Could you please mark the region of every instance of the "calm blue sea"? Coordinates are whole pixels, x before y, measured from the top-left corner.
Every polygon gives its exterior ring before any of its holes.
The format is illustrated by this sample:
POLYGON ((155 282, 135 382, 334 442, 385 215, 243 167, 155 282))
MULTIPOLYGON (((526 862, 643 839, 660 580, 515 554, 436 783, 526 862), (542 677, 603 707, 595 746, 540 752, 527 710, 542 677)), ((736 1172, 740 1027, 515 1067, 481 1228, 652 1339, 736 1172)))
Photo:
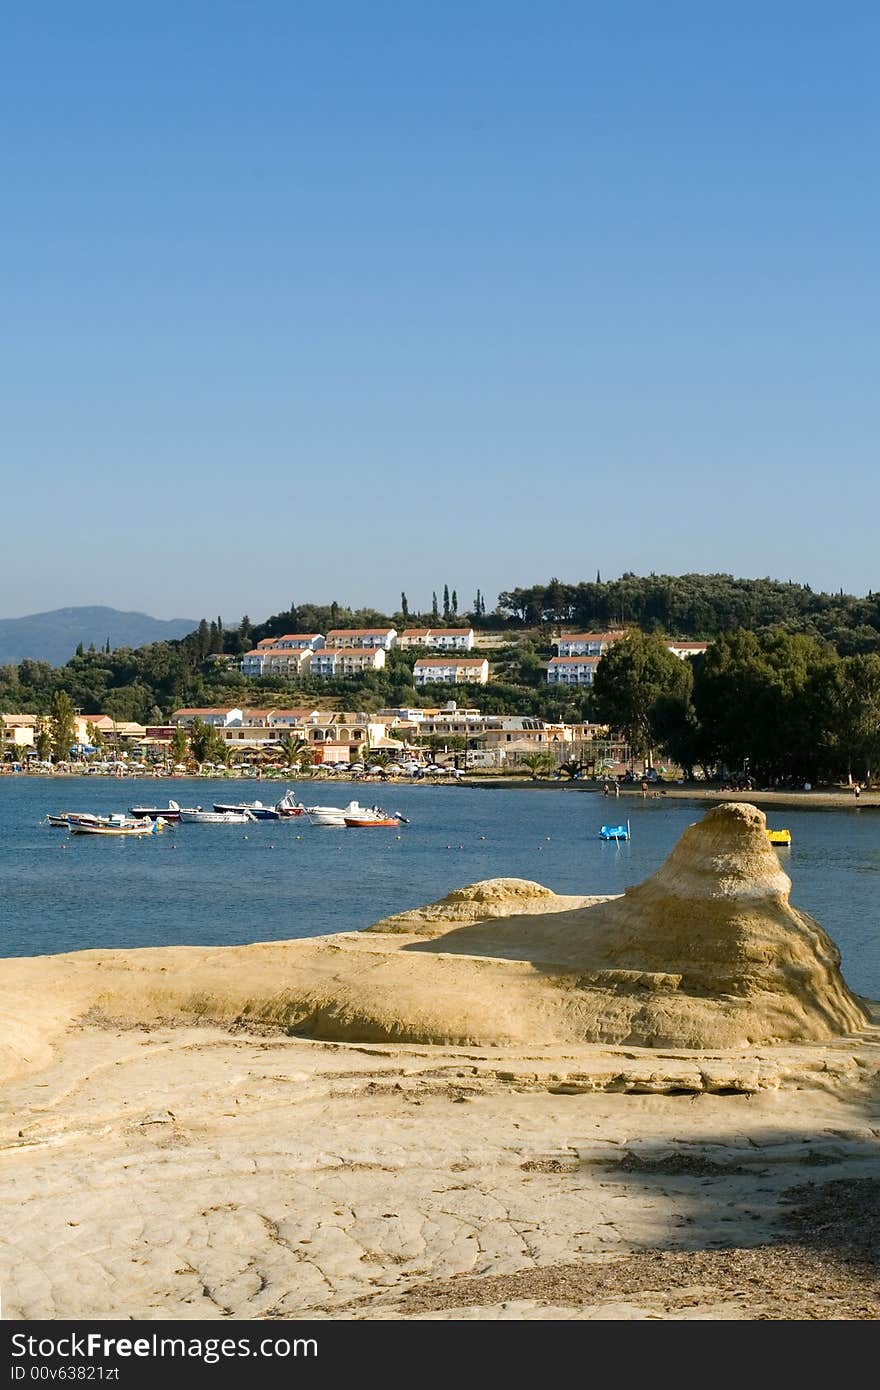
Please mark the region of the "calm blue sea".
MULTIPOLYGON (((97 947, 136 947, 163 944, 227 944, 308 936, 365 927, 385 915, 438 898, 457 886, 492 876, 533 878, 562 893, 615 893, 643 879, 662 862, 685 827, 703 815, 703 804, 629 798, 609 802, 596 794, 550 790, 504 790, 449 787, 304 784, 303 800, 342 805, 355 796, 367 804, 375 799, 411 818, 400 830, 338 830, 313 828, 303 819, 228 827, 186 825, 137 841, 75 837, 40 823, 47 812, 80 811, 111 812, 173 796, 180 804, 210 806, 214 800, 275 800, 286 788, 257 782, 1 778, 0 788, 0 956, 42 954, 97 947), (604 844, 595 836, 600 823, 630 816, 633 839, 626 845, 604 844)), ((865 807, 844 811, 787 811, 769 814, 770 825, 790 827, 795 844, 779 856, 793 882, 792 901, 815 916, 840 945, 847 981, 861 993, 880 999, 880 814, 865 807)))

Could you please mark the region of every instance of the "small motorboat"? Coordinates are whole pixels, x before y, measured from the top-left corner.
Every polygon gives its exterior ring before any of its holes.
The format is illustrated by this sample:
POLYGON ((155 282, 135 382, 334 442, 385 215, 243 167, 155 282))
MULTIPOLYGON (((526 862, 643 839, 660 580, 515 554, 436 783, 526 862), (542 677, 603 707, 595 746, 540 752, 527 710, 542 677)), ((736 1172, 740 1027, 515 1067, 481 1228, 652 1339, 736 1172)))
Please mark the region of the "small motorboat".
POLYGON ((84 835, 135 837, 156 834, 161 830, 163 823, 159 821, 152 821, 148 819, 133 821, 124 818, 116 823, 109 822, 103 823, 89 823, 85 821, 73 822, 69 825, 71 834, 84 835))
POLYGON ((220 811, 188 810, 180 808, 180 824, 196 824, 231 825, 251 823, 256 819, 249 810, 232 810, 220 811))
POLYGON ((367 808, 359 807, 355 804, 347 808, 343 818, 345 826, 349 828, 396 827, 402 822, 398 815, 385 812, 381 807, 375 806, 367 808))
POLYGON ((625 824, 615 826, 607 825, 602 825, 598 833, 600 838, 604 841, 628 841, 630 837, 629 821, 625 824))
POLYGON ((770 844, 779 847, 790 847, 792 842, 792 838, 790 830, 786 828, 775 830, 768 829, 766 831, 770 844))
POLYGON ((58 828, 69 829, 69 818, 67 813, 63 813, 59 815, 46 814, 46 820, 51 828, 58 828))
POLYGON ((280 818, 301 817, 305 811, 304 805, 296 801, 293 790, 288 790, 282 798, 275 805, 274 810, 280 818))
POLYGON ((351 809, 331 806, 314 805, 305 808, 310 824, 317 826, 344 828, 346 810, 351 809))
MULTIPOLYGON (((154 820, 162 819, 167 822, 179 821, 182 807, 174 800, 170 798, 167 807, 157 807, 137 806, 130 809, 130 813, 133 817, 154 820)), ((202 810, 201 806, 189 809, 202 810)))
POLYGON ((280 818, 279 813, 275 807, 267 807, 259 800, 245 803, 213 803, 214 812, 231 813, 250 812, 253 819, 259 820, 276 819, 280 818))

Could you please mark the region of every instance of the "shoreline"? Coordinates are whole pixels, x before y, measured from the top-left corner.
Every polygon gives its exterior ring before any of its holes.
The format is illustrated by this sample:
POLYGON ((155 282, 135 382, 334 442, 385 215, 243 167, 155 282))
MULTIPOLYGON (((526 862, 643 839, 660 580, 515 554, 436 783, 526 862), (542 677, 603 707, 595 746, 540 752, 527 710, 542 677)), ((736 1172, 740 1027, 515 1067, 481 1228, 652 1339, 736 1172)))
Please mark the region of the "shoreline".
POLYGON ((840 790, 787 791, 723 791, 719 788, 668 786, 659 790, 653 787, 644 798, 639 786, 620 790, 620 796, 603 797, 601 786, 526 780, 510 779, 467 781, 466 786, 495 789, 510 785, 535 790, 560 790, 578 793, 591 793, 611 802, 665 799, 714 803, 723 802, 743 802, 760 806, 784 807, 790 809, 880 809, 880 791, 864 792, 856 799, 853 793, 840 790))
MULTIPOLYGON (((533 779, 529 774, 501 777, 466 775, 460 779, 446 778, 415 780, 408 778, 397 778, 329 776, 298 778, 292 770, 289 778, 202 776, 195 774, 154 777, 149 776, 99 777, 99 781, 175 784, 181 782, 242 781, 267 787, 284 782, 325 785, 334 783, 392 787, 460 787, 484 790, 503 790, 554 791, 578 794, 592 794, 611 802, 667 799, 716 804, 720 802, 746 802, 754 805, 789 809, 848 810, 859 809, 880 810, 880 789, 862 792, 858 799, 851 791, 841 789, 733 791, 704 785, 666 785, 659 789, 653 784, 645 796, 637 784, 621 788, 619 796, 603 797, 601 784, 553 780, 548 778, 533 779)), ((9 782, 32 778, 49 781, 78 779, 92 781, 97 779, 78 772, 8 774, 9 782)))

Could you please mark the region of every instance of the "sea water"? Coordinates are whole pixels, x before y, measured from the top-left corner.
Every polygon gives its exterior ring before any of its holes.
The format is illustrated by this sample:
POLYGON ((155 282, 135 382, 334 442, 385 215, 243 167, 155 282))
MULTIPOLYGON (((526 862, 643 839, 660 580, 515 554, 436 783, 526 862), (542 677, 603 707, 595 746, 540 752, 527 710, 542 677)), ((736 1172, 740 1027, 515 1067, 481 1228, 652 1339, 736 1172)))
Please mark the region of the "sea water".
MULTIPOLYGON (((403 813, 410 821, 398 828, 350 830, 312 827, 304 817, 231 826, 181 825, 157 835, 134 839, 75 836, 44 824, 45 814, 72 811, 106 813, 175 798, 183 807, 260 798, 267 806, 282 795, 287 785, 251 781, 4 777, 0 781, 0 956, 177 944, 222 945, 303 937, 363 928, 384 916, 437 899, 457 886, 503 875, 536 880, 560 893, 615 894, 644 879, 662 863, 685 828, 704 814, 706 803, 632 797, 610 800, 594 792, 556 788, 488 788, 373 783, 303 782, 297 791, 303 801, 344 806, 351 798, 403 813), (630 818, 632 839, 622 844, 599 841, 599 826, 630 818)), ((880 811, 854 807, 850 810, 771 810, 767 823, 792 830, 793 847, 775 852, 792 881, 792 903, 815 916, 841 948, 845 977, 855 991, 880 999, 880 811)))

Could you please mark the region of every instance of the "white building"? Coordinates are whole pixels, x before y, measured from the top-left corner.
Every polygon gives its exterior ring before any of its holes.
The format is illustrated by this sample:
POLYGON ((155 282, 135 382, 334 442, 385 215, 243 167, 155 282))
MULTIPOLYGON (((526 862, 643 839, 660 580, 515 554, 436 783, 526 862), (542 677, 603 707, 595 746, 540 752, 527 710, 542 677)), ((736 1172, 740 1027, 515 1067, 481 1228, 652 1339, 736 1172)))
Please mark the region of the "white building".
POLYGON ((241 657, 241 671, 246 676, 259 677, 271 675, 295 675, 299 673, 308 654, 324 645, 323 634, 309 634, 288 634, 261 640, 254 649, 241 657))
POLYGON ((620 640, 626 634, 617 632, 573 634, 557 639, 558 657, 585 656, 601 656, 611 645, 620 640))
POLYGON ((171 724, 189 728, 197 718, 206 724, 219 729, 242 725, 245 721, 244 711, 239 708, 205 707, 180 708, 171 715, 171 724))
POLYGON ((386 664, 386 649, 381 646, 366 646, 343 648, 334 647, 329 645, 311 654, 309 660, 308 673, 319 678, 344 677, 358 676, 370 671, 381 670, 386 664))
POLYGON ((287 676, 297 677, 303 670, 307 670, 312 652, 311 648, 289 647, 266 647, 255 649, 241 658, 241 674, 252 677, 287 676))
POLYGON ((446 657, 419 658, 415 663, 413 671, 413 683, 417 687, 432 683, 459 684, 468 683, 487 684, 489 677, 489 665, 487 659, 446 657))
POLYGON ((35 743, 37 716, 29 714, 3 714, 2 721, 5 741, 12 749, 33 748, 35 743))
POLYGON ((667 644, 668 650, 682 660, 698 655, 704 654, 708 649, 708 643, 684 641, 674 641, 667 644))
POLYGON ((475 644, 475 637, 473 628, 439 628, 435 629, 406 629, 398 641, 401 648, 421 647, 432 650, 449 651, 471 651, 475 644))
POLYGON ((592 686, 596 669, 600 661, 600 656, 568 655, 552 658, 548 664, 547 677, 548 683, 569 685, 592 686))
POLYGON ((326 636, 326 647, 345 649, 360 648, 390 650, 395 646, 397 633, 395 628, 367 628, 363 629, 331 629, 326 636))

